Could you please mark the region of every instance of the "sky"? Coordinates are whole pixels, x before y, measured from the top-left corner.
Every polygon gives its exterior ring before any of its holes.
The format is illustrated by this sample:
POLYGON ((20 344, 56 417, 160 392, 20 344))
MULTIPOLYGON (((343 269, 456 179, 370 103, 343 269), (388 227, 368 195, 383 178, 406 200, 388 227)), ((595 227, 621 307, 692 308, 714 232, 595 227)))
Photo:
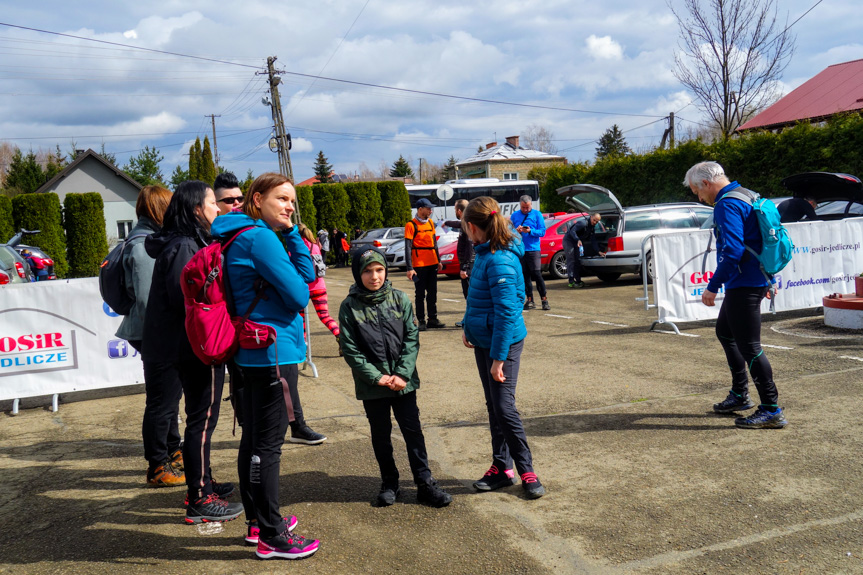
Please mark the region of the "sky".
MULTIPOLYGON (((458 0, 304 0, 280 1, 116 0, 15 2, 0 0, 0 23, 174 53, 167 55, 0 25, 0 139, 26 149, 107 149, 123 165, 145 146, 156 147, 163 156, 162 171, 166 180, 177 165, 187 168, 189 147, 196 137, 213 136, 210 115, 214 114, 220 165, 239 175, 279 170, 277 156, 266 147, 273 127, 264 72, 267 56, 277 56, 283 114, 293 141, 291 159, 296 182, 312 176, 315 158, 321 150, 338 173, 354 173, 364 165, 375 172, 403 155, 417 171, 420 160, 436 164, 473 155, 479 147, 539 126, 552 132, 558 152, 572 161, 593 159, 597 140, 613 123, 619 126, 632 149, 643 152, 658 144, 667 123, 663 118, 675 111, 679 136, 706 122, 704 114, 672 73, 679 34, 675 18, 664 0, 458 0), (533 106, 517 106, 390 90, 383 86, 533 106)), ((788 92, 830 65, 863 57, 863 40, 859 40, 859 0, 777 0, 780 21, 791 23, 812 8, 793 28, 797 49, 782 77, 781 90, 788 92)), ((684 0, 669 0, 678 8, 684 0)))

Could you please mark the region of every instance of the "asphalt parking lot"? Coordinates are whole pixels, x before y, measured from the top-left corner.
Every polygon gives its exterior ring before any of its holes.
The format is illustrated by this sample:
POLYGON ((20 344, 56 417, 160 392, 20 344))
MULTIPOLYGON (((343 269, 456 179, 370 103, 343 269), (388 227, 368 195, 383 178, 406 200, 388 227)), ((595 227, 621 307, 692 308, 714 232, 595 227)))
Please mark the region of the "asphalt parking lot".
MULTIPOLYGON (((390 509, 371 508, 379 483, 366 421, 347 369, 329 332, 313 317, 313 348, 320 378, 300 372, 303 407, 312 426, 330 438, 320 447, 285 445, 282 458, 282 511, 299 516, 298 532, 321 539, 317 555, 290 565, 258 562, 242 543, 243 521, 228 523, 221 534, 204 536, 182 522, 182 489, 146 489, 140 441, 142 394, 64 403, 56 415, 41 408, 24 409, 18 416, 0 415, 0 462, 4 488, 0 506, 0 573, 260 573, 500 573, 675 574, 704 573, 863 573, 863 472, 859 418, 863 403, 863 336, 824 329, 816 311, 765 317, 763 337, 790 425, 782 430, 736 430, 732 418, 713 415, 710 406, 727 394, 728 372, 710 322, 681 326, 684 335, 647 331, 654 316, 635 301, 642 286, 632 275, 611 286, 588 278, 589 290, 569 290, 562 281, 549 281, 550 311, 525 312, 528 329, 517 397, 539 475, 549 492, 542 500, 525 500, 518 486, 492 493, 475 494, 470 486, 490 465, 487 417, 472 352, 464 348, 457 328, 421 333, 419 400, 433 472, 455 499, 451 507, 438 510, 416 505, 405 454, 395 447, 402 474, 402 499, 390 509)), ((217 480, 236 481, 236 448, 228 404, 223 404, 223 417, 213 439, 213 469, 217 480)), ((458 280, 442 280, 439 285, 440 319, 450 325, 460 319, 465 307, 458 280)), ((331 308, 336 311, 352 280, 349 269, 327 271, 331 308)), ((397 288, 413 290, 400 272, 393 278, 397 288)))

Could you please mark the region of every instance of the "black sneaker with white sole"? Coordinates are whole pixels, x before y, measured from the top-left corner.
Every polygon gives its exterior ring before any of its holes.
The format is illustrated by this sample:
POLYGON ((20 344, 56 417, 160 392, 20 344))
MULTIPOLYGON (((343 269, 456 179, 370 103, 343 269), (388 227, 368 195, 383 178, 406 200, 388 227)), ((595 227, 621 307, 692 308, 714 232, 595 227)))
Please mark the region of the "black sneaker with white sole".
POLYGON ((231 503, 221 498, 216 493, 212 493, 207 496, 190 503, 186 510, 185 522, 189 524, 197 524, 205 522, 222 522, 231 521, 239 517, 243 512, 243 507, 242 503, 231 503))
POLYGON ((715 413, 724 414, 747 410, 755 407, 754 401, 752 402, 748 393, 740 394, 730 391, 726 399, 719 403, 713 404, 713 409, 715 413))
POLYGON ((327 436, 316 432, 307 425, 303 424, 291 427, 291 435, 288 442, 309 445, 317 445, 322 443, 327 440, 327 436))

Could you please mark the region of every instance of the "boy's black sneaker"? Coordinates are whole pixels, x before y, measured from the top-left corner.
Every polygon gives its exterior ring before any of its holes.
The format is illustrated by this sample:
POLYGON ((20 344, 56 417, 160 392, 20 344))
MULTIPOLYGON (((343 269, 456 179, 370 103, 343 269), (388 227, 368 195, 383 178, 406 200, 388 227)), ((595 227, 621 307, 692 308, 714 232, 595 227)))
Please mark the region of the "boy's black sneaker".
POLYGON ((536 306, 533 300, 528 300, 524 303, 523 310, 531 310, 536 308, 536 306))
POLYGON ((421 320, 419 321, 418 322, 418 331, 426 331, 427 329, 427 325, 425 321, 421 320))
POLYGON ((317 445, 322 443, 328 439, 325 435, 318 433, 311 429, 308 425, 302 424, 291 428, 291 436, 288 442, 309 445, 317 445))
POLYGON ((547 299, 546 300, 542 300, 541 303, 542 310, 546 310, 546 311, 550 310, 550 305, 547 299))
POLYGON ((776 429, 785 427, 787 424, 783 409, 779 408, 775 413, 771 413, 761 406, 754 413, 747 417, 742 417, 735 419, 735 426, 748 429, 763 429, 774 428, 776 429))
POLYGON ((534 472, 526 472, 521 474, 522 486, 526 494, 529 499, 537 499, 545 495, 546 491, 534 472))
POLYGON ((384 483, 381 487, 376 499, 375 504, 376 507, 384 507, 393 505, 400 494, 400 489, 396 486, 389 486, 384 483))
POLYGON ((730 391, 726 399, 719 403, 714 404, 713 407, 714 412, 722 414, 746 410, 753 408, 755 405, 751 400, 748 394, 739 395, 732 391, 730 391))
POLYGON ((439 508, 447 506, 452 502, 452 497, 438 486, 436 481, 432 480, 427 483, 419 484, 417 490, 417 502, 423 504, 433 507, 439 508))
POLYGON ((242 503, 231 503, 221 498, 216 493, 212 493, 207 496, 189 504, 186 510, 185 522, 189 524, 196 524, 204 522, 224 522, 233 520, 240 516, 243 512, 243 507, 242 503))
POLYGON ((491 491, 510 486, 516 483, 514 470, 510 469, 500 470, 493 464, 481 479, 473 483, 473 487, 479 491, 491 491))
MULTIPOLYGON (((213 492, 221 498, 226 499, 234 493, 235 489, 234 484, 230 482, 221 483, 211 479, 211 485, 213 492)), ((189 502, 188 491, 184 501, 184 508, 188 508, 189 502)))
POLYGON ((436 319, 430 319, 427 323, 427 328, 436 329, 440 328, 444 328, 447 326, 446 325, 435 318, 436 319))

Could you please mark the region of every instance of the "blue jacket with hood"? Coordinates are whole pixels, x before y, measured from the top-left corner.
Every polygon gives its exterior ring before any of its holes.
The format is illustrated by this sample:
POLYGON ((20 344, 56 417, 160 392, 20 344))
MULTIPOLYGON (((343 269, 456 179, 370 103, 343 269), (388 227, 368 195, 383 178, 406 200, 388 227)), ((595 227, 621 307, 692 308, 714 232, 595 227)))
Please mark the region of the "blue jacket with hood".
POLYGON ((717 241, 717 267, 707 286, 708 291, 717 293, 724 283, 726 290, 742 287, 762 287, 770 285, 761 270, 759 261, 745 249, 747 245, 757 253, 761 252, 763 244, 756 214, 748 202, 734 198, 722 198, 729 192, 742 186, 735 181, 722 188, 717 195, 714 210, 715 234, 717 241))
POLYGON ((540 239, 545 236, 546 231, 545 222, 542 213, 538 210, 533 209, 526 215, 519 210, 513 212, 510 218, 514 229, 520 226, 526 226, 530 228, 529 232, 520 233, 523 244, 523 251, 539 251, 541 247, 540 239))
POLYGON ((517 234, 509 247, 492 252, 488 242, 474 246, 476 255, 471 272, 463 330, 468 341, 478 347, 490 350, 491 359, 506 360, 511 345, 525 339, 527 332, 522 313, 525 296, 524 280, 520 259, 524 254, 524 248, 517 234))
POLYGON ((295 226, 278 234, 264 220, 256 220, 243 213, 236 212, 217 217, 212 225, 211 232, 216 239, 227 239, 243 228, 252 227, 234 240, 225 252, 225 273, 236 313, 240 315, 244 314, 255 297, 254 282, 260 276, 270 284, 265 292, 268 299, 259 302, 250 316, 250 320, 275 327, 277 334, 276 344, 257 350, 240 349, 235 357, 236 364, 243 366, 270 366, 278 364, 296 364, 304 361, 306 350, 302 318, 299 313, 309 302, 309 283, 316 279, 313 261, 295 226))

